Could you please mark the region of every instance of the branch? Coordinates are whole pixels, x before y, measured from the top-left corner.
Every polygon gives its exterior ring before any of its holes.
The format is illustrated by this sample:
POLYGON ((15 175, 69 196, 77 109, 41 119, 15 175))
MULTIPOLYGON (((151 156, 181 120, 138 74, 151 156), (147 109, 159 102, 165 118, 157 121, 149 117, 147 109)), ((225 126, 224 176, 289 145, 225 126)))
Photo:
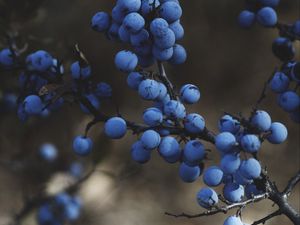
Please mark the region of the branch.
POLYGON ((172 99, 177 99, 177 97, 174 91, 174 87, 170 80, 168 78, 164 68, 163 63, 158 61, 157 63, 159 71, 159 77, 164 84, 166 85, 168 92, 170 95, 172 99))
POLYGON ((178 214, 174 214, 167 212, 165 212, 165 215, 172 216, 176 218, 180 217, 191 218, 196 218, 206 216, 214 215, 219 213, 223 213, 225 214, 230 210, 236 208, 243 208, 247 205, 253 203, 258 202, 262 200, 266 199, 270 196, 268 195, 270 194, 266 193, 264 194, 253 196, 253 198, 242 202, 232 204, 227 206, 217 207, 199 214, 196 214, 192 215, 184 213, 178 214))
POLYGON ((254 225, 265 224, 267 221, 274 217, 278 216, 282 214, 281 210, 278 210, 261 219, 257 221, 256 221, 253 223, 251 224, 254 225))
POLYGON ((289 180, 288 184, 283 192, 283 194, 287 195, 288 196, 289 196, 291 192, 300 181, 300 169, 297 174, 289 180))

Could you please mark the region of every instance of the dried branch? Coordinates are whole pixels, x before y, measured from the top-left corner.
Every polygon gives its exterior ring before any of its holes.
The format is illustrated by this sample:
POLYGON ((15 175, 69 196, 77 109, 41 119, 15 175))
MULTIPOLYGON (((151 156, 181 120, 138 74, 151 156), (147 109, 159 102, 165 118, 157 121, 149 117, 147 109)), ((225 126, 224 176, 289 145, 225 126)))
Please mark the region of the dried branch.
POLYGON ((174 91, 174 87, 171 81, 169 80, 165 71, 163 63, 158 61, 157 63, 159 72, 159 77, 164 84, 166 85, 168 92, 170 95, 171 99, 177 99, 177 97, 174 91))
POLYGON ((231 204, 226 206, 218 207, 212 209, 199 214, 196 214, 192 215, 184 213, 178 214, 174 214, 167 212, 165 212, 166 215, 171 216, 178 218, 178 217, 195 218, 206 216, 214 215, 219 213, 223 213, 225 214, 230 210, 236 208, 243 208, 247 205, 251 204, 252 203, 258 202, 262 200, 266 199, 270 196, 269 195, 268 193, 264 193, 266 194, 257 195, 250 199, 242 202, 236 203, 231 204))
POLYGON ((285 195, 289 196, 291 192, 300 181, 300 169, 297 174, 289 180, 288 184, 283 192, 285 195))
POLYGON ((259 220, 254 222, 254 223, 251 224, 254 225, 264 224, 269 220, 274 217, 278 216, 282 214, 281 210, 278 210, 274 212, 259 220))

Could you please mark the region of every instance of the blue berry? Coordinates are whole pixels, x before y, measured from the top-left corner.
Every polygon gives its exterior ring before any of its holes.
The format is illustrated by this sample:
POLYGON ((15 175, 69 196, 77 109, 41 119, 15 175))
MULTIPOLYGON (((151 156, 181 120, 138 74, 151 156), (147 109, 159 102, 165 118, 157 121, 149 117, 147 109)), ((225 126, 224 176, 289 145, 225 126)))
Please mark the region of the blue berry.
POLYGON ((239 15, 238 20, 239 25, 243 28, 248 28, 252 26, 254 24, 255 20, 255 14, 252 12, 248 10, 246 10, 242 11, 239 15))
POLYGON ((250 121, 252 125, 261 131, 265 131, 269 130, 269 129, 271 125, 271 119, 270 115, 266 112, 261 110, 257 110, 253 116, 252 116, 250 121))
POLYGON ((77 61, 72 64, 70 70, 71 68, 71 74, 73 79, 85 79, 91 76, 91 67, 89 66, 82 67, 78 61, 77 61))
POLYGON ((144 18, 138 13, 134 12, 129 14, 124 18, 123 23, 123 24, 127 30, 131 33, 136 33, 140 31, 145 26, 145 22, 144 18))
POLYGON ((200 92, 198 87, 192 84, 185 84, 180 90, 180 97, 183 102, 189 104, 193 104, 199 101, 200 97, 200 92))
POLYGON ((39 224, 46 224, 52 222, 54 220, 54 216, 51 210, 51 208, 49 204, 45 203, 39 207, 37 214, 37 219, 39 224))
POLYGON ((155 44, 152 48, 152 53, 155 58, 159 61, 167 61, 172 58, 173 54, 173 47, 166 49, 162 49, 158 48, 155 44))
POLYGON ((290 81, 288 76, 281 72, 276 72, 271 80, 269 84, 272 91, 277 92, 275 93, 280 93, 284 92, 288 89, 290 81))
POLYGON ((97 31, 101 32, 105 31, 109 28, 110 24, 110 17, 108 13, 104 12, 98 12, 92 17, 91 24, 92 28, 97 31))
POLYGON ((257 12, 257 21, 262 25, 266 27, 272 27, 276 25, 277 21, 277 15, 275 11, 275 10, 270 7, 265 7, 261 9, 257 12))
POLYGON ((215 137, 215 142, 216 148, 220 151, 224 153, 230 152, 236 145, 237 144, 236 139, 234 135, 228 132, 223 132, 219 134, 215 137))
POLYGON ((43 144, 40 148, 39 153, 42 158, 47 161, 52 162, 57 158, 57 149, 54 145, 49 143, 47 143, 43 144))
POLYGON ((145 149, 147 149, 151 150, 157 148, 159 145, 161 140, 160 136, 156 131, 152 130, 147 130, 142 134, 141 139, 140 139, 145 149))
POLYGON ((240 218, 236 216, 231 216, 229 217, 225 220, 223 225, 244 225, 240 218))
POLYGON ((111 12, 112 16, 111 14, 113 21, 115 21, 117 23, 121 24, 123 21, 126 15, 126 14, 120 5, 115 5, 112 10, 112 14, 111 12))
POLYGON ((148 100, 152 100, 156 99, 159 95, 160 91, 159 87, 159 83, 157 81, 149 79, 146 79, 141 82, 138 89, 139 94, 143 99, 148 100))
POLYGON ((93 144, 91 139, 87 137, 79 136, 78 136, 74 139, 73 144, 73 149, 75 152, 77 154, 81 156, 85 156, 89 154, 91 152, 93 144))
POLYGON ((180 164, 179 171, 179 175, 181 179, 185 182, 189 183, 193 182, 198 178, 200 174, 200 170, 199 166, 193 166, 193 167, 188 165, 183 162, 183 163, 180 164))
POLYGON ((169 25, 167 21, 161 18, 157 18, 153 20, 150 25, 150 30, 152 34, 153 36, 154 34, 154 36, 159 38, 164 36, 168 31, 169 25))
POLYGON ((168 102, 164 105, 164 113, 168 116, 172 118, 181 119, 183 119, 186 115, 186 111, 184 105, 178 101, 174 100, 172 100, 168 102))
POLYGON ((47 52, 43 50, 39 50, 30 55, 26 58, 26 62, 28 66, 28 69, 33 70, 35 70, 41 72, 45 71, 51 67, 53 63, 53 59, 51 55, 47 52))
POLYGON ((159 83, 159 94, 157 98, 156 99, 157 101, 166 102, 164 101, 168 101, 171 100, 167 97, 169 97, 168 92, 166 87, 163 83, 159 83))
POLYGON ((168 62, 174 65, 177 65, 182 64, 186 61, 187 57, 187 55, 186 51, 184 47, 178 44, 175 44, 173 47, 173 54, 171 58, 170 58, 168 62))
POLYGON ((246 185, 253 182, 253 180, 252 179, 248 179, 244 177, 240 170, 242 168, 238 168, 240 169, 233 174, 234 181, 236 184, 245 185, 246 185))
POLYGON ((292 91, 287 91, 279 95, 278 99, 278 103, 280 107, 282 107, 285 111, 290 112, 296 110, 300 105, 300 98, 298 94, 296 92, 292 91))
POLYGON ((14 62, 13 55, 12 51, 8 48, 1 50, 0 53, 0 65, 3 64, 1 65, 8 66, 12 66, 14 62))
POLYGON ((184 124, 185 130, 186 130, 190 133, 191 133, 195 134, 200 133, 204 130, 205 126, 205 122, 204 118, 200 115, 195 113, 191 113, 193 114, 189 114, 185 117, 184 124))
POLYGON ((138 59, 136 55, 130 51, 123 50, 123 51, 118 52, 115 57, 115 64, 118 69, 123 72, 133 72, 136 67, 138 63, 138 59))
POLYGON ((127 79, 127 83, 129 87, 133 89, 138 90, 138 88, 143 79, 143 77, 140 73, 136 72, 132 72, 128 75, 127 79))
POLYGON ((95 95, 100 98, 108 98, 112 96, 112 87, 108 84, 104 82, 101 82, 96 85, 95 95))
POLYGON ((131 156, 133 160, 139 163, 143 164, 149 161, 151 157, 151 151, 147 150, 143 147, 143 145, 141 141, 137 141, 132 145, 131 152, 131 156))
POLYGON ((227 174, 234 174, 239 168, 241 161, 238 155, 228 154, 225 154, 221 160, 221 164, 220 166, 223 172, 227 174))
POLYGON ((148 108, 148 109, 144 111, 143 116, 143 120, 145 123, 146 124, 150 126, 156 126, 162 123, 163 119, 163 115, 161 111, 159 109, 152 107, 154 108, 148 108))
POLYGON ((130 43, 134 46, 142 46, 148 43, 149 41, 150 36, 147 30, 145 29, 140 30, 138 33, 132 34, 130 36, 130 43))
POLYGON ((198 204, 204 208, 208 209, 212 207, 213 206, 217 205, 218 201, 218 196, 216 192, 212 189, 207 187, 203 188, 197 193, 197 200, 198 204))
POLYGON ((218 124, 218 125, 220 132, 229 132, 233 134, 236 134, 240 129, 240 122, 233 118, 229 115, 224 115, 220 120, 218 124))
POLYGON ((160 1, 156 0, 142 0, 141 11, 141 13, 144 17, 149 15, 152 12, 160 5, 160 1))
POLYGON ((43 107, 43 103, 40 97, 36 95, 30 95, 26 97, 23 102, 23 106, 25 111, 28 115, 36 115, 41 113, 43 107))
POLYGON ((214 187, 220 185, 222 182, 224 174, 222 170, 218 167, 216 166, 212 166, 208 168, 204 171, 203 178, 203 180, 206 185, 214 187))
POLYGON ((69 204, 66 204, 64 211, 64 215, 67 220, 69 221, 73 221, 78 219, 80 215, 80 206, 79 208, 76 204, 72 203, 67 203, 69 204))
POLYGON ((251 159, 243 160, 241 164, 239 170, 242 176, 246 178, 247 179, 255 179, 259 177, 261 172, 261 166, 259 162, 255 159, 253 158, 249 158, 251 159))
POLYGON ((181 20, 178 20, 174 22, 169 25, 169 28, 174 32, 176 41, 182 39, 184 35, 184 29, 181 24, 180 21, 181 20))
POLYGON ((179 4, 173 1, 167 1, 161 5, 159 9, 159 13, 160 17, 164 19, 170 23, 174 22, 177 20, 179 20, 182 15, 182 10, 179 4))
POLYGON ((184 148, 183 154, 184 160, 185 163, 191 166, 195 166, 200 164, 200 162, 204 159, 205 155, 205 149, 201 142, 200 142, 196 140, 192 140, 187 142, 184 148))
POLYGON ((257 152, 260 148, 261 147, 261 143, 259 139, 256 135, 250 134, 245 134, 241 139, 241 145, 243 149, 247 152, 253 153, 257 152))
POLYGON ((177 159, 177 158, 180 153, 180 146, 176 139, 170 136, 162 138, 159 148, 159 152, 163 158, 168 159, 177 159))
POLYGON ((161 49, 168 49, 172 47, 175 43, 175 36, 174 32, 170 29, 168 28, 166 32, 163 36, 159 37, 155 37, 154 40, 156 41, 154 41, 156 46, 161 49))
POLYGON ((126 29, 124 25, 121 25, 120 28, 119 26, 118 35, 121 41, 125 43, 129 43, 130 41, 130 31, 129 33, 128 29, 126 29))
POLYGON ((245 193, 244 191, 244 187, 241 185, 234 183, 227 183, 229 184, 225 184, 223 191, 223 192, 225 199, 229 201, 230 202, 234 203, 242 201, 243 198, 245 193))
POLYGON ((287 129, 283 124, 278 122, 273 122, 275 123, 272 123, 270 130, 271 133, 267 138, 268 141, 273 144, 279 144, 283 142, 287 139, 288 133, 287 129))
POLYGON ((106 121, 104 128, 104 131, 107 136, 112 139, 119 139, 123 137, 126 133, 127 129, 126 121, 123 119, 119 117, 113 117, 106 121))
POLYGON ((136 12, 140 9, 141 5, 141 0, 118 0, 117 4, 124 10, 128 13, 131 12, 136 12))

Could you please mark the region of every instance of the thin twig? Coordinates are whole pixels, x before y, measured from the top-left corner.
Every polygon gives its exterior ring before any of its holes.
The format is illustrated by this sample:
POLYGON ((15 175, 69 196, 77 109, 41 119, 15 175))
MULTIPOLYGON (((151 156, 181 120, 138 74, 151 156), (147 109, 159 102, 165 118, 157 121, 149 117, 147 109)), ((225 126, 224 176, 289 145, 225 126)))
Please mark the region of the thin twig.
POLYGON ((288 184, 283 192, 285 195, 289 196, 291 192, 300 181, 300 169, 297 174, 289 180, 288 184))
POLYGON ((278 216, 282 214, 281 210, 278 210, 274 212, 259 220, 254 222, 254 223, 251 224, 254 225, 264 224, 269 220, 274 217, 278 216))
POLYGON ((269 197, 269 195, 268 193, 264 193, 266 194, 257 195, 250 199, 242 202, 236 203, 231 204, 226 206, 218 207, 212 209, 199 214, 189 215, 191 214, 184 213, 178 214, 174 214, 167 212, 165 212, 165 215, 172 216, 177 218, 179 217, 192 218, 196 218, 206 216, 214 215, 220 213, 225 213, 225 214, 230 210, 236 208, 242 208, 249 204, 253 203, 258 202, 265 199, 269 197))

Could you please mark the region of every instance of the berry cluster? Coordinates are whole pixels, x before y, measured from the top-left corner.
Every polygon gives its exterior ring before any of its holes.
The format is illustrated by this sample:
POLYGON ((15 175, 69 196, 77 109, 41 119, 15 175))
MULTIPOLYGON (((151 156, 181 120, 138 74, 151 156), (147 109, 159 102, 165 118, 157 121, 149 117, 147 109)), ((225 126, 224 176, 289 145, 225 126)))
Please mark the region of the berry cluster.
POLYGON ((45 203, 39 207, 37 214, 37 220, 39 225, 61 225, 65 223, 66 222, 71 222, 76 220, 79 218, 82 205, 81 201, 77 196, 73 196, 67 193, 60 193, 51 198, 45 203))
MULTIPOLYGON (((187 182, 192 182, 198 178, 200 174, 200 170, 199 166, 206 155, 204 146, 201 142, 188 137, 195 137, 202 134, 206 131, 204 118, 200 115, 195 113, 187 114, 184 104, 192 104, 197 102, 200 98, 200 91, 195 85, 187 84, 182 87, 178 98, 172 99, 165 84, 158 80, 151 79, 144 77, 141 73, 133 72, 128 75, 128 82, 129 86, 137 90, 141 98, 150 101, 154 103, 152 107, 145 109, 142 116, 144 124, 139 125, 140 129, 136 132, 140 133, 139 140, 132 145, 131 154, 134 161, 141 163, 145 163, 149 161, 153 150, 157 149, 159 153, 166 162, 170 163, 181 162, 180 169, 180 177, 187 182), (181 141, 186 142, 182 151, 181 141), (180 133, 186 137, 180 137, 180 133)), ((104 131, 109 138, 116 139, 121 138, 126 134, 127 121, 119 117, 112 117, 105 124, 104 131)))
POLYGON ((264 111, 256 111, 249 120, 234 118, 232 116, 228 115, 223 116, 219 122, 219 128, 220 132, 215 139, 215 145, 221 156, 220 166, 212 166, 206 169, 203 174, 203 182, 211 188, 202 188, 198 194, 198 201, 201 206, 205 208, 209 208, 216 205, 218 202, 218 196, 214 190, 210 187, 216 187, 224 183, 223 194, 224 198, 229 202, 234 203, 242 201, 245 194, 247 198, 249 198, 260 193, 263 190, 257 190, 254 180, 260 180, 261 170, 261 164, 256 158, 256 156, 261 147, 262 142, 266 139, 273 144, 279 144, 285 141, 287 137, 287 130, 285 126, 278 122, 272 122, 268 113, 264 111))
MULTIPOLYGON (((82 203, 79 197, 73 194, 66 192, 56 194, 55 196, 50 196, 45 198, 39 208, 37 214, 37 218, 38 224, 43 225, 61 225, 67 222, 72 222, 78 219, 80 215, 80 212, 82 207, 82 203)), ((50 143, 43 143, 39 149, 39 155, 42 160, 48 163, 52 164, 56 162, 58 157, 58 150, 56 146, 50 143)), ((79 182, 82 177, 84 168, 80 162, 72 162, 69 167, 67 171, 69 175, 79 182)))
POLYGON ((241 12, 238 18, 239 25, 244 28, 250 28, 255 22, 256 21, 260 24, 265 27, 273 27, 277 25, 278 19, 276 11, 274 10, 278 5, 280 1, 281 0, 246 0, 246 9, 241 12))
POLYGON ((272 47, 273 54, 282 62, 280 69, 275 72, 269 82, 269 86, 272 91, 278 95, 278 105, 285 111, 289 113, 291 119, 296 123, 300 123, 300 96, 299 92, 300 78, 300 62, 295 61, 296 51, 294 42, 300 39, 300 19, 293 24, 282 26, 280 33, 280 37, 276 38, 273 42, 272 47))
MULTIPOLYGON (((229 203, 237 203, 247 198, 249 199, 266 191, 257 186, 257 182, 262 179, 261 175, 262 169, 257 157, 263 141, 267 139, 270 143, 279 144, 286 140, 288 133, 286 127, 278 122, 272 122, 271 118, 267 112, 258 110, 253 112, 249 119, 235 117, 230 115, 223 116, 219 122, 220 133, 216 136, 212 135, 214 143, 222 158, 219 166, 212 166, 202 171, 206 154, 205 148, 200 140, 209 133, 206 127, 204 118, 200 115, 195 113, 187 114, 184 104, 195 104, 200 98, 200 91, 195 85, 189 84, 183 86, 177 94, 165 75, 161 63, 159 62, 159 74, 149 73, 143 70, 135 70, 140 58, 133 53, 128 51, 121 51, 116 55, 115 60, 116 67, 123 72, 128 73, 127 83, 129 87, 137 91, 141 98, 148 101, 153 101, 154 105, 144 111, 143 118, 144 124, 140 125, 134 131, 139 134, 139 139, 132 145, 131 156, 137 163, 145 163, 149 161, 153 150, 157 149, 159 153, 166 162, 171 163, 179 162, 179 177, 186 182, 194 182, 203 172, 203 180, 208 187, 201 188, 197 195, 198 202, 203 208, 210 209, 217 206, 220 197, 212 188, 224 184, 222 197, 229 203)), ((136 32, 144 32, 145 23, 139 23, 137 19, 134 24, 128 25, 127 15, 130 19, 132 11, 128 14, 129 8, 123 8, 125 14, 119 22, 115 21, 113 12, 113 23, 110 22, 110 16, 102 11, 93 16, 92 23, 95 30, 107 32, 109 38, 112 27, 119 26, 117 37, 124 42, 131 42, 136 32), (123 39, 125 32, 129 33, 129 40, 123 39)), ((267 27, 274 27, 277 23, 277 15, 273 8, 278 4, 273 1, 265 1, 255 2, 248 2, 249 9, 253 10, 251 23, 248 11, 242 12, 239 18, 241 25, 247 23, 249 28, 254 21, 256 12, 258 22, 267 27)), ((122 138, 126 133, 127 128, 132 128, 132 124, 121 117, 114 117, 106 121, 104 131, 109 138, 116 139, 122 138)), ((154 35, 154 49, 160 45, 155 38, 162 31, 153 29, 160 19, 152 19, 150 23, 147 38, 154 35)), ((132 3, 130 9, 141 10, 138 1, 118 1, 116 8, 122 7, 124 3, 132 3)), ((231 216, 225 220, 225 225, 236 225, 243 224, 239 217, 231 216)), ((85 140, 85 148, 90 148, 89 140, 85 140)), ((159 61, 166 61, 157 57, 152 49, 153 56, 159 61)), ((165 3, 158 7, 158 11, 165 3)), ((159 28, 164 27, 160 23, 159 28)))
POLYGON ((266 27, 271 27, 279 29, 279 36, 273 41, 272 48, 273 53, 282 63, 280 69, 275 72, 269 82, 269 86, 272 91, 278 94, 278 105, 289 114, 292 120, 300 124, 300 97, 298 92, 297 94, 298 87, 300 83, 300 63, 294 60, 296 52, 293 41, 300 40, 300 20, 298 20, 292 24, 282 24, 278 22, 276 11, 273 9, 278 5, 281 0, 250 0, 246 2, 247 9, 241 12, 238 18, 238 21, 241 27, 246 28, 250 28, 256 20, 262 25, 266 27))
POLYGON ((187 56, 185 49, 179 44, 175 42, 183 38, 184 30, 180 22, 180 18, 182 15, 182 10, 179 1, 175 0, 118 0, 112 10, 111 15, 105 12, 98 12, 92 17, 91 24, 92 28, 99 32, 105 32, 107 36, 110 40, 116 40, 130 44, 134 52, 125 50, 118 52, 115 58, 115 64, 121 71, 128 72, 132 72, 138 65, 142 67, 148 67, 154 64, 155 60, 162 61, 167 61, 173 64, 181 64, 185 61, 187 56))
POLYGON ((291 119, 296 123, 300 123, 300 97, 299 92, 297 92, 298 87, 300 83, 300 62, 290 62, 282 66, 280 71, 275 72, 269 83, 270 88, 274 93, 278 94, 277 102, 280 107, 285 111, 289 113, 291 119))
MULTIPOLYGON (((91 80, 92 74, 91 68, 88 62, 85 58, 76 45, 76 50, 78 54, 78 61, 73 62, 70 67, 70 73, 72 79, 66 78, 64 66, 56 59, 51 56, 47 51, 40 50, 30 54, 23 60, 17 49, 7 48, 3 49, 0 53, 0 67, 8 70, 16 68, 20 68, 23 72, 19 76, 19 84, 21 91, 21 95, 18 100, 13 94, 8 94, 3 96, 3 104, 6 110, 17 105, 19 118, 23 121, 27 120, 29 116, 48 116, 51 112, 56 111, 63 106, 65 102, 77 102, 84 113, 89 114, 97 114, 102 100, 109 99, 112 95, 112 89, 110 85, 104 82, 96 83, 91 80)), ((79 147, 84 141, 89 140, 91 148, 92 142, 89 138, 84 136, 80 136, 74 139, 74 151, 80 155, 87 155, 92 148, 87 149, 83 147, 79 147), (81 137, 83 142, 77 142, 81 137)))
MULTIPOLYGON (((111 139, 122 139, 130 129, 138 136, 137 141, 131 147, 132 160, 142 164, 148 162, 155 150, 168 163, 179 163, 179 176, 185 182, 195 182, 203 173, 203 181, 208 187, 201 188, 197 195, 198 204, 208 210, 218 207, 220 198, 229 205, 234 204, 266 192, 264 185, 258 185, 263 180, 262 167, 257 156, 262 144, 266 140, 273 144, 280 144, 287 139, 288 132, 286 127, 278 122, 272 122, 270 115, 263 110, 256 110, 247 118, 225 114, 219 121, 219 134, 215 135, 206 128, 204 118, 196 113, 188 113, 185 106, 197 103, 200 98, 199 88, 192 84, 184 84, 177 93, 165 73, 163 65, 164 61, 174 64, 182 64, 186 59, 186 50, 175 42, 183 37, 184 31, 180 23, 182 11, 178 0, 117 0, 111 14, 99 12, 94 15, 91 23, 94 30, 106 33, 108 39, 130 44, 132 51, 122 50, 115 55, 115 64, 118 70, 128 74, 127 83, 130 88, 136 91, 141 98, 152 103, 151 107, 145 109, 142 116, 143 124, 138 124, 127 120, 119 114, 113 117, 103 115, 99 111, 102 99, 111 98, 112 88, 106 83, 95 84, 91 79, 92 72, 89 63, 77 47, 78 60, 70 65, 71 82, 63 81, 64 67, 46 51, 40 50, 29 55, 22 61, 19 53, 11 47, 4 49, 0 52, 0 66, 7 69, 22 67, 24 70, 19 79, 22 92, 18 108, 19 117, 23 120, 32 115, 46 115, 62 106, 66 99, 78 102, 83 112, 94 116, 94 120, 87 126, 86 134, 75 137, 73 141, 73 149, 76 154, 86 156, 92 151, 93 141, 86 135, 89 127, 98 122, 104 122, 104 133, 111 139), (221 157, 220 164, 203 169, 207 153, 202 141, 207 141, 215 145, 221 157), (158 73, 141 69, 151 66, 156 62, 158 66, 158 73), (213 188, 223 185, 223 194, 219 196, 213 188)), ((290 25, 279 24, 274 8, 279 4, 279 0, 247 0, 246 10, 242 11, 238 19, 241 27, 248 28, 256 21, 266 27, 278 28, 281 36, 273 42, 273 52, 283 63, 281 69, 275 73, 268 83, 271 89, 279 95, 278 102, 283 109, 289 112, 294 120, 299 122, 299 112, 300 98, 296 91, 290 89, 292 81, 299 85, 300 63, 294 61, 295 51, 292 42, 299 39, 300 21, 290 25)), ((77 198, 65 193, 61 193, 50 199, 39 209, 38 220, 41 225, 62 224, 66 221, 73 221, 79 217, 81 205, 77 198)), ((57 158, 57 149, 52 144, 43 144, 40 150, 40 155, 45 161, 52 162, 57 158)), ((82 164, 73 163, 70 168, 70 173, 76 178, 80 177, 82 172, 82 164)), ((230 216, 225 220, 224 225, 244 225, 239 216, 230 216)))

